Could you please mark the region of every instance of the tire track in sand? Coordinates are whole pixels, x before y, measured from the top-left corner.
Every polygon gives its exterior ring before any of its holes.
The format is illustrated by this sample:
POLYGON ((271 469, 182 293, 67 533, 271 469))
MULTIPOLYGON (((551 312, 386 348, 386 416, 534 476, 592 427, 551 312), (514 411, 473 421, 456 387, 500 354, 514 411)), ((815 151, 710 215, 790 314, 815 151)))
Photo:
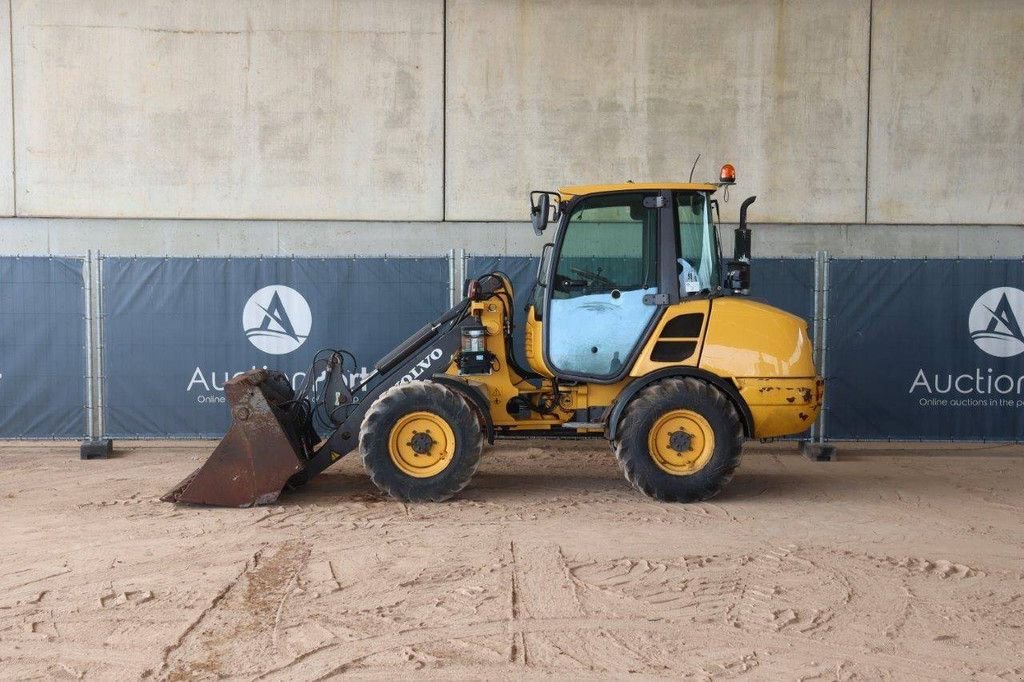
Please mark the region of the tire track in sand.
POLYGON ((235 580, 227 585, 193 623, 188 626, 177 643, 168 649, 158 676, 161 680, 184 680, 198 677, 255 676, 276 658, 277 626, 296 577, 308 560, 311 548, 299 540, 291 540, 282 544, 268 557, 266 550, 257 553, 235 580))

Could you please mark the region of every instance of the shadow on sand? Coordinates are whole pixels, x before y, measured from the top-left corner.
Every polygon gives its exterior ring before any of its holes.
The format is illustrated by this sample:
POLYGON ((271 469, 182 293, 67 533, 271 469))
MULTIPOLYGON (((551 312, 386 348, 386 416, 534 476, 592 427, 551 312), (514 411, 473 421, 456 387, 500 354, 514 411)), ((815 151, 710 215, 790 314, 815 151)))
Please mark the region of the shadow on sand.
MULTIPOLYGON (((987 457, 994 455, 1004 462, 1004 449, 986 448, 973 454, 948 450, 933 452, 930 463, 926 452, 918 449, 898 452, 866 450, 847 452, 836 462, 810 462, 795 454, 787 454, 775 462, 755 453, 742 464, 728 485, 713 500, 719 502, 754 500, 861 499, 865 496, 916 495, 928 498, 943 496, 956 487, 955 467, 950 468, 949 458, 987 457)), ((604 502, 626 501, 640 494, 626 482, 613 462, 601 463, 591 460, 585 468, 548 461, 542 465, 528 460, 519 463, 503 458, 497 467, 483 467, 457 499, 499 504, 520 503, 539 503, 556 498, 577 498, 581 501, 604 502)), ((376 488, 362 470, 330 471, 315 478, 303 488, 282 493, 281 502, 295 504, 327 504, 337 501, 388 501, 388 497, 376 488)))

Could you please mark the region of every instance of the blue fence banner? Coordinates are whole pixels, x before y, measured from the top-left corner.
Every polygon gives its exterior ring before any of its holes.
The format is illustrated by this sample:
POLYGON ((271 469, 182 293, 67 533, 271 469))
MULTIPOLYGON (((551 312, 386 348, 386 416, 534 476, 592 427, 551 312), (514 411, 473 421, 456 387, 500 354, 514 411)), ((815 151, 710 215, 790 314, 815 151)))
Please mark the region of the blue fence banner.
MULTIPOLYGON (((257 366, 279 369, 300 385, 317 349, 342 347, 356 355, 359 367, 349 380, 356 381, 382 356, 448 307, 449 267, 445 258, 103 258, 102 390, 106 437, 219 437, 231 422, 222 388, 229 377, 257 366)), ((827 397, 823 432, 827 440, 1024 441, 1024 262, 1017 260, 833 260, 828 264, 826 364, 827 397)), ((0 438, 80 438, 86 435, 87 328, 83 258, 3 257, 0 266, 0 438)), ((813 259, 754 259, 751 296, 812 322, 816 310, 813 259)), ((526 309, 534 294, 537 258, 473 256, 466 263, 467 278, 498 270, 508 275, 514 285, 515 347, 519 364, 526 366, 523 337, 526 309)))
POLYGON ((80 438, 86 435, 86 331, 83 263, 82 259, 35 257, 1 257, 0 262, 0 413, 0 438, 80 438))
POLYGON ((806 321, 811 332, 814 313, 814 259, 753 259, 751 266, 751 298, 762 301, 800 317, 806 321))
POLYGON ((357 381, 374 362, 448 308, 449 274, 446 258, 369 258, 347 259, 107 258, 103 259, 106 435, 113 437, 194 437, 223 435, 231 420, 222 389, 227 378, 252 368, 266 367, 287 373, 296 387, 301 383, 315 353, 324 347, 352 351, 360 366, 357 381))
POLYGON ((1017 260, 836 260, 831 262, 828 306, 826 436, 830 439, 986 440, 1011 441, 1024 439, 1024 263, 1017 260))

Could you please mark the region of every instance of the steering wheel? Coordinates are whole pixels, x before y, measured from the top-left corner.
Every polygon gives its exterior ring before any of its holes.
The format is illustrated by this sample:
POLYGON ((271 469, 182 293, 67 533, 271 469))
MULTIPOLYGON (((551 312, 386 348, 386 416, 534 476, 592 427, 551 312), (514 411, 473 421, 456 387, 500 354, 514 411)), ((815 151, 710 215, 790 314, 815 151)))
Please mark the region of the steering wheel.
POLYGON ((574 267, 570 269, 575 273, 580 275, 594 282, 605 285, 605 286, 616 287, 616 283, 598 273, 574 267))

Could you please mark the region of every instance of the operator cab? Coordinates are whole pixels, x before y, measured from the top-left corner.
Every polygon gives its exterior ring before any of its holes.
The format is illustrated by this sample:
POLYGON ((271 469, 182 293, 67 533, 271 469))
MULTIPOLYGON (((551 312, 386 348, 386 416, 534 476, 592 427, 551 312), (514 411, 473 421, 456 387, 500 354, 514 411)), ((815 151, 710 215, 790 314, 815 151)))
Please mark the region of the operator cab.
POLYGON ((722 292, 724 283, 713 195, 722 183, 637 183, 564 187, 558 193, 536 192, 531 195, 535 231, 542 232, 550 209, 558 223, 556 239, 544 248, 534 299, 534 314, 543 321, 543 362, 558 378, 605 383, 621 380, 666 307, 688 298, 713 296, 722 292), (549 196, 558 202, 552 207, 549 196))

